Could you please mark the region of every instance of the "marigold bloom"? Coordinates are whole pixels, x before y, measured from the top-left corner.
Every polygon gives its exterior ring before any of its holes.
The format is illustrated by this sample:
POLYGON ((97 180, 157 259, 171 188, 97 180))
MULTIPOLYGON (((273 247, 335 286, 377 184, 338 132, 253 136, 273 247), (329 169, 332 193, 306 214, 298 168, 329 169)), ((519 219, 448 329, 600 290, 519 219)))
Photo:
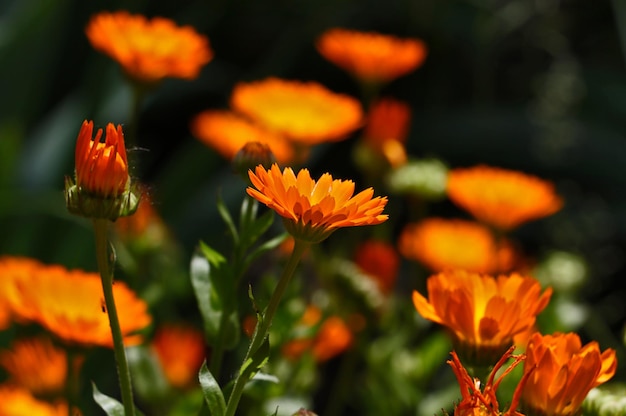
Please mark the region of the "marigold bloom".
POLYGON ((438 272, 453 269, 462 269, 470 272, 481 273, 492 273, 505 272, 511 269, 517 257, 512 245, 509 240, 503 239, 496 241, 492 233, 487 227, 475 222, 458 219, 429 218, 416 223, 407 224, 400 235, 398 244, 400 252, 406 258, 418 261, 434 272, 438 272))
POLYGON ((394 247, 389 244, 382 241, 374 240, 370 240, 361 244, 357 249, 355 255, 355 263, 360 269, 375 280, 381 292, 388 294, 392 291, 396 280, 400 262, 399 256, 394 247))
POLYGON ((520 172, 480 165, 469 168, 459 168, 451 170, 448 177, 447 190, 449 198, 460 207, 466 210, 479 220, 503 230, 510 230, 528 221, 548 216, 558 211, 563 206, 563 201, 555 192, 553 184, 537 177, 520 172))
POLYGON ((168 324, 161 327, 156 331, 152 344, 152 347, 161 364, 164 374, 171 385, 177 388, 184 388, 197 381, 197 374, 205 358, 205 346, 203 333, 195 328, 188 326, 168 324))
MULTIPOLYGON (((0 275, 9 278, 12 286, 9 301, 12 309, 17 317, 23 320, 36 322, 67 342, 85 345, 112 346, 112 339, 102 291, 101 280, 98 273, 90 273, 77 270, 69 270, 57 265, 45 265, 29 259, 5 257, 0 259, 0 275)), ((151 322, 146 303, 140 299, 122 282, 117 281, 113 287, 121 329, 124 336, 126 345, 133 345, 141 342, 141 337, 132 333, 146 327, 151 322)))
POLYGON ((126 10, 112 13, 104 12, 92 16, 86 28, 86 34, 93 47, 118 62, 126 73, 134 80, 146 83, 155 83, 167 77, 173 77, 191 80, 198 76, 201 68, 214 57, 207 38, 199 34, 191 26, 178 26, 170 19, 158 17, 149 20, 145 16, 129 14, 126 10))
POLYGON ((374 147, 388 140, 396 140, 402 143, 406 142, 409 126, 411 114, 409 106, 405 102, 390 98, 383 98, 374 102, 370 108, 364 132, 364 139, 374 147))
POLYGON ((5 416, 22 416, 26 415, 33 416, 66 416, 68 413, 67 403, 59 403, 53 404, 38 400, 34 397, 26 390, 10 386, 2 386, 0 389, 0 415, 5 416))
POLYGON ((547 306, 552 292, 550 287, 541 294, 541 286, 535 279, 515 273, 496 277, 471 273, 459 269, 430 276, 427 282, 428 300, 417 291, 413 291, 413 303, 417 310, 424 318, 445 326, 451 333, 455 350, 473 366, 492 365, 513 343, 513 337, 535 324, 537 314, 547 306))
POLYGON ((609 380, 615 373, 617 365, 616 352, 612 349, 607 349, 601 353, 598 343, 594 341, 582 346, 580 338, 576 333, 545 335, 536 332, 531 337, 526 350, 527 358, 524 367, 525 373, 533 370, 522 393, 522 407, 529 415, 568 416, 577 415, 581 405, 590 390, 609 380))
POLYGON ((316 47, 320 54, 333 63, 364 82, 371 83, 382 83, 391 81, 412 71, 421 65, 427 56, 427 46, 419 39, 403 38, 371 32, 361 32, 337 28, 326 30, 317 40, 316 47))
POLYGON ((194 136, 204 143, 212 147, 228 160, 232 160, 240 149, 248 142, 258 142, 267 144, 279 163, 287 163, 293 160, 294 152, 291 144, 281 135, 270 131, 263 127, 233 112, 216 110, 207 110, 196 115, 191 122, 191 131, 194 136))
POLYGON ((338 141, 346 138, 349 133, 361 126, 363 117, 362 109, 359 102, 355 99, 346 95, 334 93, 319 83, 291 81, 274 78, 269 78, 261 81, 237 84, 233 90, 231 97, 231 104, 232 108, 271 130, 283 135, 292 141, 306 145, 313 145, 328 141, 338 141))
POLYGON ((388 219, 382 212, 387 202, 387 197, 373 197, 373 189, 369 188, 353 196, 355 186, 353 181, 335 179, 328 173, 323 174, 318 181, 312 179, 307 169, 301 169, 296 177, 291 168, 285 168, 282 173, 276 163, 268 170, 259 165, 249 176, 254 188, 247 187, 248 194, 277 212, 283 219, 287 231, 297 239, 313 243, 322 241, 338 228, 345 227, 380 224, 388 219))

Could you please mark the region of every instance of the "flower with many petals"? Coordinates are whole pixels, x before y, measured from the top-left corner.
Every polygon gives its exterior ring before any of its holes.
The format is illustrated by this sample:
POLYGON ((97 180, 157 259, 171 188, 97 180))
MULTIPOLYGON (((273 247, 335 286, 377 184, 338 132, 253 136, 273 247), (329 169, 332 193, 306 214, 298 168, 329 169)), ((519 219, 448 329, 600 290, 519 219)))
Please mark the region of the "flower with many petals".
POLYGON ((578 415, 581 404, 591 389, 609 380, 615 373, 617 365, 616 352, 612 348, 601 352, 598 343, 594 341, 582 346, 580 338, 576 333, 557 333, 550 335, 543 335, 534 332, 529 341, 526 350, 527 358, 524 367, 525 373, 532 371, 522 394, 522 407, 529 416, 571 416, 578 415))
POLYGON ((346 139, 348 134, 361 126, 363 117, 361 105, 357 100, 346 95, 334 93, 319 83, 292 81, 275 78, 270 78, 260 81, 236 84, 231 96, 231 107, 258 123, 294 142, 304 145, 313 145, 328 141, 336 141, 346 139))
POLYGON ((114 12, 114 13, 103 12, 92 16, 86 28, 86 34, 93 47, 118 62, 130 78, 139 82, 151 84, 168 77, 180 78, 190 80, 197 77, 201 68, 214 57, 207 37, 199 34, 191 26, 178 26, 170 19, 159 17, 149 19, 141 15, 133 15, 125 11, 114 12))
POLYGON ((196 381, 198 372, 205 358, 205 346, 203 333, 195 328, 188 326, 168 324, 161 327, 156 331, 152 344, 152 347, 155 352, 165 376, 171 385, 177 388, 184 388, 196 381))
POLYGON ((480 165, 469 168, 458 168, 450 171, 448 177, 447 192, 450 199, 457 205, 470 213, 479 220, 502 230, 510 230, 526 222, 548 216, 560 210, 563 204, 562 199, 556 194, 553 184, 535 176, 516 171, 480 165))
POLYGON ((358 267, 369 276, 376 281, 381 292, 387 294, 393 290, 400 264, 400 260, 397 252, 393 246, 385 242, 377 240, 368 240, 359 245, 355 253, 355 262, 358 267))
POLYGON ((387 202, 387 197, 373 197, 373 189, 369 188, 353 196, 355 187, 354 182, 335 179, 327 172, 316 181, 312 179, 307 169, 300 170, 296 176, 291 168, 285 168, 282 172, 276 163, 268 170, 259 165, 254 172, 250 171, 249 176, 254 187, 247 188, 248 194, 275 211, 282 217, 287 231, 297 239, 311 243, 321 242, 338 228, 356 226, 380 224, 388 219, 382 212, 387 202))
POLYGON ((68 415, 68 408, 67 404, 62 402, 54 404, 45 402, 34 398, 31 393, 26 390, 12 386, 2 386, 0 389, 0 415, 5 416, 22 416, 26 415, 33 416, 64 416, 68 415))
POLYGON ((534 278, 514 274, 495 277, 471 273, 459 269, 432 275, 427 281, 428 299, 417 291, 413 291, 413 303, 417 310, 424 318, 445 326, 451 333, 455 349, 471 366, 485 366, 493 364, 514 342, 513 337, 534 325, 537 316, 547 305, 553 291, 549 288, 541 294, 541 286, 534 278))

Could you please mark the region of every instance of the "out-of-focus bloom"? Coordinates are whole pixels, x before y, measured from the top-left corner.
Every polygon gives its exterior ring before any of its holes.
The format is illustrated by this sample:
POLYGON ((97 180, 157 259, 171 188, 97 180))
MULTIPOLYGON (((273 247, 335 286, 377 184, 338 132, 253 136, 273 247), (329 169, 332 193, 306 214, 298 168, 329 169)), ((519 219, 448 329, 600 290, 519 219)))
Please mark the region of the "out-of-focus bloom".
POLYGON ((10 386, 2 386, 0 389, 0 415, 5 416, 22 416, 26 415, 33 416, 66 416, 68 412, 67 404, 62 402, 54 404, 45 402, 37 399, 30 394, 27 390, 10 386))
POLYGON ((391 81, 414 70, 422 64, 426 57, 427 51, 426 45, 421 40, 409 38, 403 38, 371 32, 361 32, 338 28, 334 28, 326 31, 317 39, 316 46, 319 53, 331 62, 340 67, 363 82, 377 84, 391 81))
POLYGON ((470 272, 481 273, 497 273, 509 271, 514 264, 516 257, 512 244, 507 240, 496 241, 492 233, 487 227, 475 222, 458 219, 429 218, 416 223, 407 224, 401 233, 398 245, 401 254, 407 258, 418 261, 434 272, 438 272, 453 269, 462 269, 470 272))
POLYGON ((324 142, 341 140, 347 138, 348 134, 362 125, 363 113, 360 103, 355 99, 346 95, 334 93, 319 83, 292 81, 275 78, 268 78, 261 81, 237 84, 233 90, 231 97, 232 108, 272 131, 285 136, 290 140, 305 145, 314 145, 324 142))
POLYGON ((355 255, 355 262, 360 269, 375 280, 381 291, 386 294, 390 293, 393 289, 395 283, 400 262, 399 256, 394 247, 387 243, 377 240, 370 240, 361 244, 357 249, 355 255))
POLYGON ((353 196, 355 186, 353 181, 335 179, 328 173, 323 174, 318 181, 312 179, 307 169, 301 169, 296 177, 291 168, 285 168, 282 173, 275 163, 268 171, 260 165, 254 171, 249 172, 250 179, 254 187, 247 187, 248 194, 275 211, 282 217, 287 231, 297 239, 312 243, 316 243, 322 241, 338 228, 345 227, 380 224, 388 219, 382 212, 387 202, 387 197, 373 197, 373 189, 369 188, 353 196))
POLYGON ((428 300, 417 291, 413 291, 413 302, 417 310, 424 318, 445 326, 451 333, 455 349, 468 364, 474 366, 492 365, 514 342, 513 337, 534 325, 537 315, 547 306, 552 292, 550 287, 541 294, 541 286, 535 279, 514 273, 510 275, 501 275, 495 278, 491 276, 471 273, 459 269, 432 275, 427 282, 428 300))
POLYGON ((66 176, 65 193, 67 207, 70 212, 90 218, 105 218, 114 220, 122 216, 131 215, 136 210, 139 198, 131 187, 124 137, 121 125, 115 127, 111 122, 106 126, 105 142, 101 142, 102 134, 102 129, 98 129, 94 139, 93 134, 93 122, 85 120, 82 125, 77 140, 75 152, 76 179, 75 184, 70 178, 66 176))
POLYGON ((508 374, 519 364, 524 360, 525 355, 512 355, 515 348, 511 346, 494 366, 484 386, 481 386, 481 381, 477 378, 472 378, 460 361, 455 351, 451 351, 452 359, 447 362, 452 368, 458 381, 463 399, 455 407, 454 416, 525 416, 515 410, 519 402, 521 392, 527 380, 527 376, 520 380, 515 390, 509 409, 503 412, 500 411, 496 393, 498 388, 504 377, 508 374), (498 372, 511 357, 515 360, 495 379, 498 372))
POLYGON ((259 124, 253 122, 233 112, 222 110, 207 110, 196 115, 191 122, 191 131, 194 136, 217 151, 228 160, 232 160, 240 149, 249 142, 259 142, 267 145, 279 163, 288 163, 294 159, 294 152, 291 144, 282 136, 265 128, 259 124))
POLYGON ((616 352, 612 349, 607 349, 601 353, 598 343, 594 341, 582 346, 580 338, 576 333, 556 333, 552 335, 543 335, 536 333, 531 336, 526 351, 527 358, 524 367, 525 372, 532 371, 522 394, 522 407, 528 415, 571 416, 578 415, 580 406, 590 390, 609 380, 615 373, 617 365, 616 352))
MULTIPOLYGON (((67 342, 88 345, 112 347, 112 339, 99 274, 67 269, 58 265, 45 265, 26 258, 4 257, 0 259, 0 276, 10 279, 11 286, 9 301, 14 314, 21 320, 36 322, 67 342)), ((132 334, 150 324, 151 319, 147 311, 147 304, 136 296, 123 282, 117 281, 113 288, 122 333, 125 337, 125 345, 134 345, 141 342, 141 336, 132 334)))
POLYGON ((191 26, 178 26, 170 19, 159 17, 149 19, 141 15, 133 15, 125 11, 111 13, 103 12, 92 16, 86 28, 86 34, 90 42, 95 49, 107 55, 119 63, 128 76, 136 81, 149 84, 157 82, 167 77, 181 78, 190 80, 197 77, 201 68, 214 57, 207 37, 200 35, 191 26))
POLYGON ((413 195, 425 200, 437 200, 445 198, 448 170, 447 166, 439 160, 435 159, 424 159, 420 160, 409 160, 406 164, 393 168, 388 174, 386 178, 386 182, 390 192, 397 194, 406 194, 413 195))
POLYGON ((177 388, 184 388, 197 381, 197 375, 200 368, 205 357, 205 346, 203 334, 202 332, 192 327, 179 325, 167 325, 160 327, 156 332, 152 344, 152 346, 161 364, 164 374, 171 385, 177 388))
POLYGON ((168 243, 169 231, 167 226, 155 208, 151 197, 148 192, 142 192, 141 196, 141 200, 135 213, 130 216, 121 217, 115 221, 114 228, 117 234, 122 241, 137 248, 150 250, 154 249, 161 248, 168 243))
POLYGON ((474 217, 481 221, 503 230, 510 230, 526 222, 548 216, 560 210, 563 204, 562 199, 556 194, 553 184, 537 177, 520 172, 493 167, 481 165, 469 168, 459 168, 449 171, 447 188, 448 196, 455 204, 471 213, 474 217))

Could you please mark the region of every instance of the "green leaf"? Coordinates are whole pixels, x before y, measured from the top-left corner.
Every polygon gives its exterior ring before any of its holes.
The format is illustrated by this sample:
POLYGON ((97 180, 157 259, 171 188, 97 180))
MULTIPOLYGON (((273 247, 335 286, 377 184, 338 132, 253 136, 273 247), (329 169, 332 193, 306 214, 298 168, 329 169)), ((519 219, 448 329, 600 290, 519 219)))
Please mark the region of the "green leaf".
POLYGON ((256 351, 254 351, 250 357, 242 366, 240 372, 241 376, 249 380, 253 378, 264 365, 268 362, 269 358, 270 348, 269 338, 270 337, 266 336, 262 343, 256 351))
POLYGON ((271 239, 260 245, 250 252, 246 257, 243 262, 244 266, 244 270, 246 270, 252 262, 268 251, 272 250, 276 248, 288 238, 289 234, 288 233, 284 233, 271 239))
POLYGON ((209 246, 205 242, 200 241, 199 246, 202 253, 206 258, 210 264, 216 267, 226 262, 226 258, 220 253, 216 251, 209 246))
POLYGON ((120 402, 115 399, 105 395, 98 390, 96 384, 92 382, 93 394, 94 399, 100 406, 105 412, 109 416, 125 416, 124 407, 120 402))
POLYGON ((238 244, 239 240, 239 236, 236 228, 228 209, 225 204, 220 195, 217 195, 217 208, 220 215, 228 227, 229 231, 232 236, 234 243, 238 244))
POLYGON ((210 263, 204 255, 196 253, 191 259, 190 270, 191 280, 198 305, 204 324, 205 332, 207 337, 210 342, 214 341, 218 334, 221 316, 221 306, 210 275, 212 270, 210 263))
POLYGON ((244 226, 243 223, 240 232, 240 241, 241 249, 245 250, 252 246, 258 240, 261 235, 267 231, 274 221, 274 211, 268 209, 264 214, 257 218, 252 220, 244 226))
POLYGON ((205 401, 208 406, 210 416, 223 416, 225 412, 226 406, 225 400, 222 392, 217 382, 207 367, 205 360, 199 372, 199 380, 203 393, 205 401))

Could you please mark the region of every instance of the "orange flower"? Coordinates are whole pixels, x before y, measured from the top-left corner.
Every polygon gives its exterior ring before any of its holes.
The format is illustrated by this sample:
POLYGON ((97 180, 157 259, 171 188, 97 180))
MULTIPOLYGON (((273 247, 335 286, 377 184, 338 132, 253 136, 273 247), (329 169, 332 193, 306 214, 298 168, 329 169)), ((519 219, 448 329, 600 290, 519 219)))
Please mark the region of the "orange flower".
POLYGON ((338 141, 346 138, 349 133, 361 126, 363 117, 362 109, 358 101, 350 96, 333 93, 317 82, 307 82, 289 81, 276 78, 269 78, 264 80, 248 83, 240 83, 235 86, 231 98, 231 105, 234 109, 271 130, 285 136, 290 140, 306 145, 313 145, 328 141, 338 141))
POLYGON ((172 77, 192 80, 197 77, 202 66, 209 62, 213 56, 208 39, 198 33, 190 26, 179 27, 172 20, 160 17, 149 20, 143 15, 132 15, 125 11, 111 13, 103 12, 92 16, 86 28, 86 34, 90 42, 95 49, 109 56, 120 64, 129 77, 137 81, 148 83, 155 83, 166 77, 172 77))
POLYGON ((562 199, 555 193, 554 186, 549 182, 534 176, 515 171, 481 165, 475 167, 454 169, 449 172, 447 190, 449 198, 456 204, 469 212, 479 220, 503 230, 510 230, 528 221, 548 216, 558 211, 563 205, 562 199))
POLYGON ((0 389, 0 415, 5 416, 22 416, 26 415, 33 416, 66 416, 68 412, 67 404, 63 403, 51 404, 34 398, 28 391, 10 386, 2 386, 0 389))
POLYGON ((371 106, 364 131, 364 137, 367 142, 374 146, 380 146, 380 144, 388 140, 395 140, 402 143, 406 142, 411 115, 409 106, 405 102, 390 98, 384 98, 374 102, 371 106))
POLYGON ((387 197, 373 197, 373 189, 369 188, 354 196, 354 182, 335 179, 328 173, 323 174, 318 181, 312 179, 307 169, 301 169, 296 177, 291 168, 285 168, 281 174, 279 166, 275 164, 268 170, 259 165, 254 171, 249 171, 249 177, 255 189, 251 187, 247 188, 248 194, 277 212, 283 218, 286 229, 297 239, 313 243, 322 241, 338 228, 345 227, 380 224, 389 218, 381 213, 387 202, 387 197))
POLYGON ((489 229, 478 223, 457 219, 429 218, 417 223, 407 224, 400 235, 398 246, 401 254, 407 258, 418 261, 433 271, 437 272, 452 269, 461 269, 477 273, 496 273, 510 270, 517 257, 512 245, 508 240, 503 239, 498 243, 489 229))
POLYGON ((294 154, 291 144, 282 136, 268 130, 233 112, 227 111, 218 111, 208 110, 196 115, 191 123, 192 134, 204 143, 212 147, 228 160, 232 160, 240 149, 248 142, 258 142, 267 144, 279 163, 287 163, 293 160, 294 154))
MULTIPOLYGON (((0 275, 10 280, 11 284, 9 302, 16 316, 23 320, 36 322, 67 342, 88 345, 105 346, 112 347, 111 333, 103 296, 100 276, 96 273, 89 273, 78 270, 69 270, 57 265, 45 265, 26 258, 2 257, 0 261, 0 275)), ((140 299, 122 282, 118 281, 113 286, 113 290, 120 322, 121 330, 125 337, 125 345, 133 345, 141 342, 141 336, 131 334, 146 327, 151 322, 146 303, 140 299)))
POLYGON ((421 65, 426 58, 427 50, 426 46, 421 40, 408 38, 404 39, 389 35, 385 35, 373 32, 361 32, 337 28, 332 28, 323 33, 316 42, 318 52, 327 59, 364 82, 373 83, 381 83, 388 82, 412 71, 421 65))
POLYGON ((152 346, 161 364, 164 374, 171 385, 177 388, 184 388, 197 381, 197 374, 205 358, 205 346, 203 333, 192 327, 179 325, 164 325, 157 330, 153 341, 152 346))
POLYGON ((547 306, 552 292, 549 288, 541 294, 541 286, 535 279, 517 274, 502 275, 495 278, 488 275, 475 274, 460 270, 438 273, 430 277, 427 283, 429 300, 416 291, 413 292, 413 302, 417 310, 424 318, 445 326, 451 332, 455 348, 459 354, 473 366, 492 365, 513 343, 513 337, 535 324, 536 315, 547 306))
POLYGON ((532 371, 522 394, 522 407, 530 414, 537 414, 555 416, 570 416, 577 415, 581 405, 590 390, 609 380, 615 373, 617 365, 616 353, 612 348, 601 352, 598 343, 594 341, 582 346, 580 338, 576 333, 545 335, 534 333, 531 337, 526 350, 527 359, 524 366, 525 373, 532 371))
POLYGON ((400 262, 398 254, 392 246, 382 241, 370 240, 361 244, 357 249, 355 256, 355 262, 360 269, 376 281, 381 291, 387 294, 391 292, 395 283, 400 262))

